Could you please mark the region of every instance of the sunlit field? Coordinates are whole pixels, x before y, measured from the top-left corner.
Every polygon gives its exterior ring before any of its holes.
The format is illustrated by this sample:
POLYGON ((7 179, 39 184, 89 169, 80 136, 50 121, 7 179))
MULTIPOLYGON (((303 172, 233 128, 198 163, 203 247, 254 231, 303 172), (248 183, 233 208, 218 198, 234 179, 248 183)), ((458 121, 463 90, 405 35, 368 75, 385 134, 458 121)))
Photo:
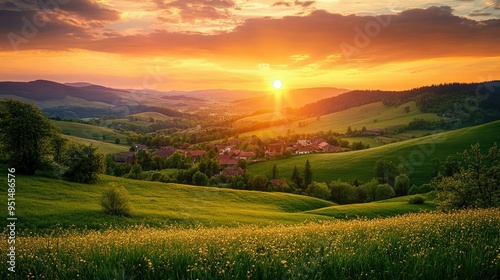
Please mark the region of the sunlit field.
MULTIPOLYGON (((42 236, 25 232, 18 238, 16 274, 17 278, 44 279, 272 279, 496 279, 500 271, 500 209, 468 210, 450 213, 419 213, 384 219, 339 221, 300 224, 291 226, 279 225, 261 227, 248 225, 233 228, 221 227, 214 228, 196 227, 188 229, 182 228, 168 228, 162 229, 136 226, 125 229, 112 229, 104 231, 88 231, 80 232, 65 230, 42 236)), ((0 278, 7 279, 7 270, 1 270, 0 278)), ((2 263, 6 262, 7 254, 2 254, 2 263)), ((2 252, 6 249, 3 241, 2 252)))

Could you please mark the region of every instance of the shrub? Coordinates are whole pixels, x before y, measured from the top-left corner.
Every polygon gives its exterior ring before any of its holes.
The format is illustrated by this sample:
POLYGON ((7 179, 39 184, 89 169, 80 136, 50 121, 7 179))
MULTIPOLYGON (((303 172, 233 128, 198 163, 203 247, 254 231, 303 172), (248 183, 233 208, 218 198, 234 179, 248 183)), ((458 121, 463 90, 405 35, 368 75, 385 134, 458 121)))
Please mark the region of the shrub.
POLYGON ((331 190, 331 200, 339 204, 345 204, 356 203, 358 197, 356 192, 357 188, 348 183, 337 181, 332 181, 329 186, 331 190))
POLYGON ((104 210, 108 213, 112 215, 126 216, 130 216, 131 212, 131 205, 129 201, 129 194, 127 190, 122 186, 118 187, 112 183, 110 188, 105 191, 104 192, 101 197, 100 203, 104 210))
POLYGON ((375 192, 375 200, 383 200, 391 198, 395 196, 395 192, 393 188, 388 184, 379 184, 376 189, 375 192))
POLYGON ((320 199, 329 200, 331 196, 331 192, 326 183, 322 182, 312 182, 307 189, 306 192, 309 196, 315 197, 320 199))
POLYGON ((192 179, 192 183, 195 185, 201 186, 205 186, 208 184, 208 180, 209 180, 207 176, 203 173, 199 171, 197 171, 197 172, 193 174, 192 179))
POLYGON ((411 204, 423 204, 425 200, 423 196, 419 195, 415 195, 411 197, 410 197, 408 201, 411 204))

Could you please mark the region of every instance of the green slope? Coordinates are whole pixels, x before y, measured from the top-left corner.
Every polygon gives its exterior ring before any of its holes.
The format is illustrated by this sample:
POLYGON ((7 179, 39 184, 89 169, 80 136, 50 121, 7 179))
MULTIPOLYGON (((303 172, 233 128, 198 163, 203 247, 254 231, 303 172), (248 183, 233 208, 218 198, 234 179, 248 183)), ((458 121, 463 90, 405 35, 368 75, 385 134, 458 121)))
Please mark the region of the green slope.
POLYGON ((273 160, 249 166, 247 171, 251 174, 264 174, 269 176, 272 165, 276 164, 279 170, 279 177, 291 178, 292 171, 295 165, 302 170, 307 159, 311 162, 314 180, 329 182, 333 180, 351 181, 356 178, 366 181, 374 177, 374 164, 380 159, 391 160, 396 164, 404 164, 409 172, 411 182, 418 185, 429 182, 433 168, 432 159, 438 159, 442 162, 448 157, 469 148, 471 144, 480 143, 483 149, 492 146, 494 142, 499 141, 500 121, 490 123, 432 135, 420 138, 373 148, 366 150, 333 154, 313 154, 298 156, 281 160, 273 160))
POLYGON ((433 195, 429 194, 424 195, 426 200, 424 204, 412 204, 408 203, 409 196, 393 198, 387 200, 368 203, 344 205, 338 205, 307 211, 307 213, 323 215, 340 219, 361 218, 375 218, 388 217, 427 210, 435 210, 435 204, 433 195))
POLYGON ((127 152, 130 148, 129 146, 121 145, 94 140, 82 138, 74 136, 68 135, 63 135, 63 137, 75 142, 87 145, 92 144, 92 146, 96 147, 98 148, 98 152, 106 154, 111 153, 127 152))
MULTIPOLYGON (((292 224, 314 219, 325 219, 326 217, 319 215, 304 213, 304 211, 321 208, 333 205, 333 203, 309 197, 280 193, 268 193, 223 189, 131 180, 103 175, 102 181, 97 184, 89 185, 75 183, 38 176, 25 176, 17 175, 16 180, 16 211, 19 229, 30 231, 38 231, 46 229, 67 228, 71 227, 84 228, 106 228, 111 224, 120 226, 144 224, 155 226, 159 226, 163 224, 178 224, 182 226, 200 224, 208 226, 247 224, 270 224, 279 223, 292 224), (108 186, 111 181, 126 187, 129 192, 133 210, 131 218, 118 218, 103 213, 99 204, 99 196, 108 186)), ((1 188, 0 195, 7 198, 6 188, 1 188)), ((5 220, 7 207, 3 207, 1 211, 2 216, 5 220)), ((6 166, 2 166, 1 176, 6 177, 6 166)))
POLYGON ((151 116, 155 121, 160 121, 171 120, 172 118, 160 113, 154 112, 143 112, 141 113, 140 113, 129 115, 130 116, 138 119, 142 121, 148 121, 151 116))
POLYGON ((119 138, 122 144, 126 143, 127 135, 117 132, 112 129, 104 127, 84 124, 80 123, 73 122, 59 121, 53 121, 55 125, 62 129, 61 133, 63 134, 89 139, 110 143, 114 143, 115 139, 119 138), (103 141, 103 134, 106 137, 103 141))
MULTIPOLYGON (((368 129, 374 129, 378 128, 383 129, 398 126, 406 125, 415 118, 420 118, 428 120, 436 120, 440 118, 435 114, 423 113, 416 107, 415 102, 409 102, 401 105, 396 108, 384 106, 381 102, 377 102, 322 116, 317 121, 317 117, 294 122, 288 125, 273 127, 241 134, 240 136, 249 136, 254 135, 265 138, 274 137, 281 135, 287 135, 287 131, 290 129, 296 134, 305 134, 331 130, 335 132, 344 133, 350 125, 352 129, 360 129, 364 126, 368 129), (406 106, 410 107, 410 113, 403 112, 406 106), (304 122, 309 123, 305 126, 299 127, 299 122, 304 122)), ((274 119, 281 119, 281 115, 274 117, 268 113, 261 116, 253 116, 236 122, 241 123, 245 121, 268 121, 274 119)))

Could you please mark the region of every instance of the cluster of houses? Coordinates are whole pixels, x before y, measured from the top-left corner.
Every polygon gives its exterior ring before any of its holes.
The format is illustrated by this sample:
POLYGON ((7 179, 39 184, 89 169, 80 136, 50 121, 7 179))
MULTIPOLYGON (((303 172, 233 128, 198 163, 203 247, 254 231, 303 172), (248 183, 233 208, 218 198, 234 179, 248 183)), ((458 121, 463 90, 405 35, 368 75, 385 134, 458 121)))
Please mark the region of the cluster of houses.
POLYGON ((326 152, 339 152, 343 149, 339 146, 335 146, 331 145, 321 138, 298 140, 297 142, 287 143, 283 142, 270 144, 265 154, 267 158, 275 157, 275 156, 283 154, 285 151, 289 151, 291 154, 295 154, 300 155, 313 153, 326 152))
MULTIPOLYGON (((295 154, 299 155, 312 153, 325 152, 339 152, 343 150, 340 146, 333 146, 328 143, 323 138, 315 138, 308 140, 300 140, 291 143, 283 142, 269 144, 265 153, 265 158, 271 158, 281 155, 287 151, 291 154, 295 154)), ((245 151, 237 149, 239 143, 238 139, 228 140, 228 144, 217 143, 213 144, 219 152, 217 156, 220 166, 227 167, 236 166, 239 160, 244 160, 251 161, 257 158, 256 153, 252 151, 245 151)), ((206 150, 190 150, 188 144, 178 148, 171 146, 165 146, 155 151, 152 155, 165 159, 173 155, 175 152, 180 151, 185 155, 193 159, 193 162, 197 162, 206 155, 206 150)), ((148 150, 148 146, 141 144, 136 144, 131 147, 131 151, 119 153, 114 155, 114 161, 118 164, 133 164, 135 161, 135 153, 141 150, 148 150)), ((244 170, 232 169, 227 168, 229 175, 237 175, 244 170)))

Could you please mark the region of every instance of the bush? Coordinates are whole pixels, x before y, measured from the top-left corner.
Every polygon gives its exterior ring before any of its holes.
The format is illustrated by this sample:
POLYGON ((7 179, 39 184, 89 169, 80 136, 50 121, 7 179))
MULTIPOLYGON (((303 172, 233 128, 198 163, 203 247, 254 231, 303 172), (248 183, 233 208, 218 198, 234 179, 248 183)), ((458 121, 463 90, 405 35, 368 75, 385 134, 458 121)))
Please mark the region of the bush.
POLYGON ((395 192, 393 188, 388 184, 379 184, 376 189, 375 192, 375 200, 383 200, 391 198, 395 196, 395 192))
POLYGON ((423 196, 419 195, 415 195, 411 197, 410 197, 408 201, 411 204, 423 204, 425 200, 423 196))
POLYGON ((101 205, 106 212, 112 215, 126 216, 130 216, 131 212, 131 205, 129 201, 129 194, 127 190, 122 186, 118 187, 112 183, 110 188, 108 189, 102 194, 100 202, 101 205))
POLYGON ((356 203, 358 197, 357 192, 357 188, 348 183, 337 181, 332 181, 329 186, 331 190, 331 200, 339 204, 345 204, 356 203))
POLYGON ((205 186, 208 184, 208 180, 209 180, 207 176, 203 173, 199 171, 197 171, 197 172, 193 174, 192 179, 192 183, 195 185, 201 186, 205 186))
POLYGON ((322 182, 314 182, 309 185, 309 186, 306 191, 306 193, 310 196, 326 200, 330 199, 331 195, 331 192, 326 183, 322 182))

